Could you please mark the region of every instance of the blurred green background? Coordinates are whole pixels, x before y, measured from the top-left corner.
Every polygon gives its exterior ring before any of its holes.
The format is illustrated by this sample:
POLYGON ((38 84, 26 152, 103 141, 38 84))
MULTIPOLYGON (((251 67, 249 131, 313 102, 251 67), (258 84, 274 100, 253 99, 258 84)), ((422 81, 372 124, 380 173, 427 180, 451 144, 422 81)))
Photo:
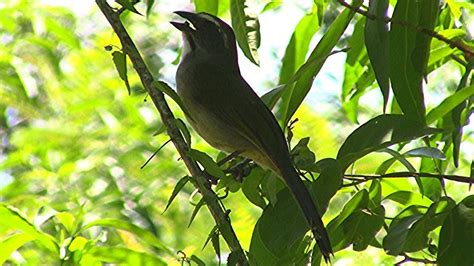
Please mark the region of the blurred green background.
MULTIPOLYGON (((119 42, 94 3, 90 0, 80 4, 66 1, 59 6, 52 1, 11 1, 0 3, 0 201, 17 209, 26 219, 17 222, 36 226, 62 244, 60 254, 64 256, 87 245, 111 247, 107 250, 95 249, 95 253, 122 255, 132 264, 149 260, 150 265, 156 265, 147 255, 153 249, 165 263, 179 265, 180 256, 194 254, 211 265, 217 262, 211 244, 203 249, 204 243, 214 223, 206 208, 202 208, 190 226, 191 215, 199 199, 193 187, 188 183, 164 214, 165 207, 177 181, 187 173, 172 144, 168 144, 142 169, 142 165, 169 137, 161 131, 162 125, 155 109, 142 87, 133 69, 129 66, 129 78, 132 88, 130 97, 113 64, 111 53, 103 48, 108 45, 119 47, 119 42), (100 221, 110 226, 91 226, 91 221, 100 221)), ((309 105, 303 105, 296 114, 299 119, 294 131, 296 139, 311 135, 310 146, 319 158, 334 157, 343 140, 356 126, 344 116, 338 99, 341 71, 344 61, 344 57, 335 64, 336 76, 317 81, 333 94, 326 93, 320 108, 314 106, 319 102, 310 94, 309 105)), ((127 14, 124 20, 142 54, 155 77, 172 82, 178 56, 179 35, 167 22, 174 17, 169 12, 180 4, 171 1, 159 1, 148 18, 127 14)), ((244 248, 248 249, 254 226, 261 212, 259 208, 250 204, 240 190, 225 198, 224 203, 231 211, 232 223, 244 248)), ((41 265, 55 265, 60 263, 59 257, 48 248, 47 240, 27 243, 10 257, 10 264, 41 265)), ((272 62, 279 62, 290 35, 282 35, 283 42, 271 44, 277 48, 263 55, 262 70, 273 74, 263 77, 251 77, 251 83, 267 88, 256 89, 262 93, 276 84, 278 73, 272 62)), ((354 263, 393 264, 395 258, 384 254, 379 250, 369 248, 368 252, 358 253, 348 250, 338 253, 336 265, 348 265, 354 263)), ((324 220, 328 221, 337 214, 353 192, 353 188, 341 190, 332 201, 324 220)), ((390 156, 385 154, 374 154, 357 162, 357 171, 369 172, 390 156)), ((376 100, 359 110, 362 121, 380 111, 381 101, 379 96, 369 95, 368 101, 376 100)), ((457 200, 465 198, 467 189, 448 182, 447 187, 450 196, 457 200)), ((444 84, 455 88, 459 74, 448 65, 443 71, 454 71, 443 76, 444 84)), ((198 137, 193 137, 193 147, 217 156, 218 152, 211 148, 198 137)), ((397 180, 393 187, 393 191, 403 188, 410 190, 417 186, 409 180, 397 180)), ((303 0, 286 4, 298 14, 304 14, 303 0)), ((472 129, 467 132, 465 154, 473 151, 472 129)), ((9 238, 8 223, 0 222, 0 240, 9 238)), ((468 161, 463 159, 458 174, 469 175, 468 161)), ((244 61, 244 73, 253 71, 249 63, 244 61)), ((276 12, 269 15, 281 20, 286 15, 276 12)), ((182 113, 171 103, 178 117, 183 118, 182 113)), ((419 197, 411 200, 422 202, 428 199, 419 197)), ((264 6, 266 1, 256 1, 257 6, 264 6)), ((395 214, 401 208, 393 206, 395 214)), ((287 31, 291 34, 293 24, 287 31)), ((225 242, 220 247, 225 250, 225 242)))

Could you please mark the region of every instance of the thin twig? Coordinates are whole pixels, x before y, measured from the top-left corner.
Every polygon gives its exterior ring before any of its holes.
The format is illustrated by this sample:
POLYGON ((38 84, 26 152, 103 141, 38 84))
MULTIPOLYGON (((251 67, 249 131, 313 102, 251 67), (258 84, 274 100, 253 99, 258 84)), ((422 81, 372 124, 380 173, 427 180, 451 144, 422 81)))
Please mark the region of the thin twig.
POLYGON ((470 183, 473 181, 470 177, 455 175, 437 174, 422 172, 396 172, 392 173, 377 175, 351 174, 344 174, 344 178, 354 182, 348 183, 343 185, 343 187, 347 187, 356 185, 372 180, 376 179, 391 178, 413 178, 422 177, 435 178, 441 180, 445 179, 463 183, 470 183))
POLYGON ((126 30, 120 19, 120 14, 114 11, 105 0, 95 0, 98 6, 108 21, 119 38, 124 51, 129 57, 144 86, 151 98, 160 115, 162 121, 166 128, 169 135, 179 154, 193 178, 192 183, 200 192, 206 204, 231 252, 237 257, 237 261, 239 265, 248 265, 248 261, 243 250, 231 225, 229 218, 221 207, 217 196, 195 161, 192 160, 187 154, 189 148, 176 124, 176 120, 167 103, 162 92, 154 88, 152 83, 154 79, 135 45, 126 30))

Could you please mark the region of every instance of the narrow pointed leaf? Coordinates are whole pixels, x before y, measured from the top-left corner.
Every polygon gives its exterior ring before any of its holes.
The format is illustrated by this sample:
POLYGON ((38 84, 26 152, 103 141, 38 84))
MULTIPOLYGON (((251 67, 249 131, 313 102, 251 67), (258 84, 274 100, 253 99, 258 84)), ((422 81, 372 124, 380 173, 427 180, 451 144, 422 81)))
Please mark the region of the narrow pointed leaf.
POLYGON ((186 177, 181 178, 177 183, 171 195, 163 212, 163 213, 166 212, 166 211, 173 201, 177 195, 188 181, 190 180, 189 176, 184 176, 186 177))
POLYGON ((254 64, 259 65, 258 53, 257 51, 260 45, 260 25, 256 14, 249 12, 246 0, 230 0, 230 11, 231 15, 232 27, 235 33, 238 44, 245 56, 254 64))
POLYGON ((129 96, 131 94, 131 90, 130 85, 128 80, 127 69, 126 54, 123 53, 118 51, 114 51, 112 54, 115 67, 119 74, 119 76, 124 82, 128 91, 129 96))
POLYGON ((372 19, 366 18, 365 31, 365 43, 368 55, 374 71, 377 82, 379 85, 384 101, 383 110, 385 111, 388 102, 389 92, 389 66, 387 63, 389 56, 389 37, 388 24, 380 18, 385 18, 389 4, 389 0, 373 0, 369 2, 369 14, 374 15, 379 19, 372 19))

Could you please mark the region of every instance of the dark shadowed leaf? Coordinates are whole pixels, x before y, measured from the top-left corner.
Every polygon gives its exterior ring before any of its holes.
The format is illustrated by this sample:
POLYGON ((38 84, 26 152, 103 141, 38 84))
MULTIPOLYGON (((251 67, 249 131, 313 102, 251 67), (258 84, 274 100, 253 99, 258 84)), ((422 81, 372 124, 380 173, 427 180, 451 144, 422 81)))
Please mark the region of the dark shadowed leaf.
POLYGON ((443 224, 444 220, 448 214, 455 205, 455 203, 452 199, 448 198, 441 198, 440 201, 433 203, 429 208, 422 218, 417 221, 411 226, 407 235, 405 244, 402 251, 409 252, 413 252, 421 250, 428 247, 429 243, 429 233, 435 229, 443 224))
POLYGON ((369 2, 369 14, 375 15, 378 19, 366 19, 365 30, 365 43, 368 55, 374 71, 376 79, 382 93, 384 101, 384 106, 383 110, 385 111, 388 102, 389 92, 389 64, 386 63, 389 58, 389 51, 388 24, 383 19, 386 15, 389 4, 389 0, 373 0, 369 2))
POLYGON ((259 187, 262 180, 268 173, 261 168, 254 168, 248 177, 244 178, 242 185, 242 191, 248 200, 257 206, 263 209, 267 206, 265 200, 261 194, 259 187))
POLYGON ((205 171, 215 177, 221 178, 225 176, 225 174, 223 171, 211 157, 205 153, 197 150, 192 149, 188 151, 188 155, 193 159, 197 161, 204 167, 205 171))
MULTIPOLYGON (((423 123, 425 122, 425 110, 422 81, 425 74, 429 55, 431 36, 407 26, 399 23, 392 23, 389 35, 390 47, 390 77, 393 91, 398 103, 405 114, 413 119, 423 123)), ((432 30, 436 21, 439 5, 439 0, 423 0, 419 1, 401 0, 396 4, 392 19, 394 21, 401 21, 422 27, 426 29, 432 30)))
POLYGON ((285 188, 277 194, 277 200, 275 205, 269 204, 265 208, 254 229, 249 252, 257 264, 276 265, 283 261, 289 257, 296 257, 296 252, 300 243, 309 227, 301 211, 297 206, 296 202, 289 190, 285 188))
POLYGON ((439 248, 437 260, 440 265, 474 265, 474 244, 474 196, 470 195, 461 201, 449 214, 446 218, 441 229, 439 239, 439 248))
POLYGON ((395 144, 411 140, 437 132, 439 130, 426 127, 423 123, 413 120, 403 115, 387 114, 375 117, 359 127, 349 135, 340 149, 337 156, 337 160, 340 162, 344 169, 356 160, 371 152, 379 150, 395 144))
POLYGON ((313 198, 316 199, 316 204, 322 216, 325 212, 330 200, 336 193, 340 188, 342 184, 343 174, 342 169, 338 162, 334 159, 330 158, 326 158, 321 160, 316 163, 316 168, 320 175, 315 181, 311 183, 310 190, 313 194, 313 198))
POLYGON ((391 255, 398 255, 404 251, 404 246, 406 242, 409 230, 414 223, 422 218, 424 210, 426 210, 426 207, 412 205, 407 208, 397 215, 391 223, 388 230, 387 234, 383 240, 383 246, 387 253, 391 255))

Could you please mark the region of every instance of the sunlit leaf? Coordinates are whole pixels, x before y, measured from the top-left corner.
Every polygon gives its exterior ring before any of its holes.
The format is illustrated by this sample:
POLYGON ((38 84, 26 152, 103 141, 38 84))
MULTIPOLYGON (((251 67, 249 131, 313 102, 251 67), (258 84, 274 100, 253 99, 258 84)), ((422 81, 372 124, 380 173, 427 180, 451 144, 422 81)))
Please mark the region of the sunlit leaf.
POLYGON ((217 16, 219 3, 218 2, 220 1, 216 0, 193 0, 195 7, 196 13, 203 12, 204 12, 217 16))
MULTIPOLYGON (((346 8, 342 13, 338 15, 335 21, 333 22, 324 35, 321 40, 313 50, 307 60, 299 69, 294 76, 300 76, 296 79, 288 82, 287 86, 291 85, 292 82, 295 81, 294 87, 287 87, 290 89, 285 89, 284 95, 282 97, 283 101, 282 103, 283 125, 286 125, 298 108, 309 91, 312 85, 314 79, 321 69, 325 61, 338 42, 340 38, 349 24, 355 12, 346 8)), ((362 4, 362 0, 354 0, 352 4, 353 8, 357 8, 362 4)))
POLYGON ((253 63, 257 65, 259 64, 258 53, 257 51, 260 45, 260 25, 256 14, 252 13, 248 10, 247 1, 245 0, 230 0, 230 10, 232 22, 232 27, 235 32, 236 37, 237 41, 245 56, 253 63))

